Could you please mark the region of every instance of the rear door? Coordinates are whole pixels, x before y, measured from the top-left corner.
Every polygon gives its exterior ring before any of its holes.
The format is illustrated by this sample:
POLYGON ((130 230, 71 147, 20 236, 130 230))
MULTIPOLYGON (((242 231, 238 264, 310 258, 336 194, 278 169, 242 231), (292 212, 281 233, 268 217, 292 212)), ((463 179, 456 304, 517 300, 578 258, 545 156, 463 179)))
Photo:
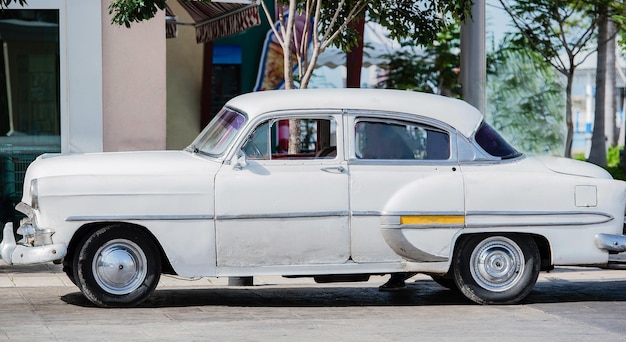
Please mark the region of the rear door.
POLYGON ((407 260, 416 261, 445 261, 449 255, 452 238, 464 225, 464 201, 463 178, 458 166, 455 147, 456 139, 455 131, 433 120, 420 120, 414 116, 392 114, 352 113, 346 118, 350 143, 349 157, 352 258, 358 262, 383 262, 407 260))

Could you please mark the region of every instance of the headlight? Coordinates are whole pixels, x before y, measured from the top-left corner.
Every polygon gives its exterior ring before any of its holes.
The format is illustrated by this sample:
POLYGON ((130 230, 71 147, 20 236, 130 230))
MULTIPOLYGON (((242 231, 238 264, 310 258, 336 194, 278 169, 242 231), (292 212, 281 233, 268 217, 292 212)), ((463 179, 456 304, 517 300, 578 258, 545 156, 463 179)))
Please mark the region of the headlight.
POLYGON ((31 207, 36 210, 37 208, 38 210, 38 184, 37 179, 32 179, 30 185, 30 186, 31 207))

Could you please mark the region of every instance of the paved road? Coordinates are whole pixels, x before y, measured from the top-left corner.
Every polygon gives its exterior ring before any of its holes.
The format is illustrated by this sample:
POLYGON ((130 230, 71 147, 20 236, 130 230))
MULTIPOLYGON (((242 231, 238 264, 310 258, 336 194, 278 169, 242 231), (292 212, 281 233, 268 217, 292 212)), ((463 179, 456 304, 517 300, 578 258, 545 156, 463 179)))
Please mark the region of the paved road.
POLYGON ((577 268, 561 268, 549 273, 543 273, 534 291, 522 304, 510 306, 480 306, 471 303, 455 292, 442 288, 425 276, 419 275, 411 279, 407 290, 388 293, 379 292, 377 288, 387 277, 374 277, 367 283, 316 284, 307 279, 289 279, 277 277, 258 277, 253 287, 228 287, 226 279, 205 278, 189 282, 164 276, 154 295, 140 307, 128 309, 103 309, 94 307, 62 273, 58 266, 39 266, 34 269, 0 266, 0 340, 31 341, 149 341, 157 340, 202 341, 210 340, 227 341, 493 341, 584 341, 597 340, 626 341, 626 271, 617 271, 577 268))

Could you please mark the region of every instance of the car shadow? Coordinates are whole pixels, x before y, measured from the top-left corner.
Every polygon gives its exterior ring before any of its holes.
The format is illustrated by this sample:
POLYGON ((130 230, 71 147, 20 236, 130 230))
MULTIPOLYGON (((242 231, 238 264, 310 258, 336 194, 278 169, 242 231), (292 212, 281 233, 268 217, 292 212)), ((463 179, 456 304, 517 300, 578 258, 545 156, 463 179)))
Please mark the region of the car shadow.
MULTIPOLYGON (((475 305, 459 292, 447 289, 430 280, 418 280, 408 284, 407 289, 385 292, 379 291, 377 287, 342 286, 337 284, 327 287, 318 287, 298 286, 290 287, 270 285, 243 287, 194 288, 158 289, 142 304, 137 308, 172 308, 202 306, 256 307, 351 307, 374 306, 424 306, 447 305, 475 305)), ((520 304, 539 304, 573 302, 626 302, 626 281, 606 281, 572 282, 560 280, 556 282, 539 282, 533 290, 520 304)), ((68 304, 84 307, 95 307, 79 292, 73 292, 62 296, 61 299, 68 304)))

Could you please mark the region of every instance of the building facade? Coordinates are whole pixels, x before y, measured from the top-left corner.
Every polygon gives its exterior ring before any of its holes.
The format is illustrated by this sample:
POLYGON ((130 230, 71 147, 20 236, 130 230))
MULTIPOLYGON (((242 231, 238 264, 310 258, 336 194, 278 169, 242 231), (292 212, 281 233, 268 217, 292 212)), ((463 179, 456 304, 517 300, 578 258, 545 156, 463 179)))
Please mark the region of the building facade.
POLYGON ((4 220, 12 215, 12 208, 21 195, 23 174, 28 164, 39 154, 49 152, 75 153, 113 151, 165 149, 166 135, 166 89, 164 13, 160 12, 153 20, 134 25, 129 29, 112 25, 108 10, 109 0, 29 0, 27 6, 11 5, 0 14, 0 40, 2 44, 2 58, 0 94, 0 135, 1 195, 4 220))

